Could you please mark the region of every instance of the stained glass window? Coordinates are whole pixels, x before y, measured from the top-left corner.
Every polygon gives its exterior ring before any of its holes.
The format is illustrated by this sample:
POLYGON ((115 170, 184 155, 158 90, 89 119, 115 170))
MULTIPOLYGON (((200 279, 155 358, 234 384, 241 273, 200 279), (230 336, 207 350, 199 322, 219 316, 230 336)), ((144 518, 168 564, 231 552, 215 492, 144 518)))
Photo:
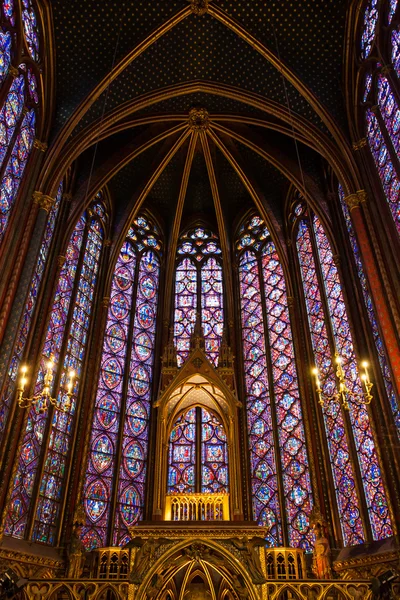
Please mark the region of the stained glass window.
POLYGON ((398 77, 400 78, 400 31, 396 30, 392 30, 392 59, 393 66, 396 72, 398 77))
POLYGON ((396 172, 377 117, 371 109, 366 110, 367 128, 367 138, 382 185, 394 220, 398 231, 400 234, 400 182, 396 172))
POLYGON ((400 111, 398 105, 387 78, 380 73, 377 80, 377 94, 379 107, 393 146, 398 156, 400 152, 400 138, 399 134, 400 130, 400 111))
POLYGON ((128 528, 143 517, 147 452, 157 310, 161 244, 158 231, 147 217, 141 216, 135 220, 121 249, 116 265, 112 284, 97 388, 84 495, 86 522, 83 533, 83 542, 88 549, 107 545, 111 519, 113 533, 112 544, 122 546, 130 539, 128 528))
POLYGON ((228 451, 226 434, 223 424, 215 414, 201 407, 194 407, 181 414, 173 426, 170 436, 168 455, 168 494, 178 493, 182 494, 195 493, 228 493, 228 451))
POLYGON ((369 1, 364 14, 364 27, 361 39, 361 52, 363 58, 367 58, 370 54, 375 37, 376 31, 376 27, 378 19, 378 0, 369 0, 369 1))
POLYGON ((239 269, 245 378, 247 396, 246 400, 250 449, 254 518, 268 528, 268 539, 272 545, 283 545, 282 520, 285 519, 288 527, 290 545, 310 550, 312 539, 309 524, 309 517, 313 504, 313 499, 298 382, 285 279, 279 256, 262 219, 255 215, 242 227, 236 247, 239 253, 239 269), (277 471, 278 463, 283 473, 283 496, 281 499, 277 471), (286 514, 280 513, 282 504, 286 514))
POLYGON ((65 262, 61 269, 47 328, 38 371, 33 389, 36 394, 41 391, 48 358, 53 355, 55 363, 61 365, 59 377, 54 373, 50 391, 60 400, 65 393, 66 371, 72 367, 76 373, 70 412, 53 411, 49 437, 44 436, 50 413, 47 407, 36 404, 30 409, 12 492, 10 506, 5 526, 5 534, 20 538, 25 537, 29 509, 33 500, 33 491, 41 457, 44 452, 44 471, 40 485, 32 539, 48 544, 54 544, 60 505, 65 477, 68 467, 68 459, 82 365, 84 360, 97 277, 104 234, 103 224, 97 218, 84 213, 77 223, 67 247, 65 262), (69 340, 64 350, 64 339, 69 340))
POLYGON ((0 440, 1 440, 7 419, 9 409, 13 398, 18 371, 22 358, 30 328, 39 290, 45 267, 54 231, 57 216, 61 200, 63 187, 61 182, 57 195, 55 203, 49 212, 45 231, 32 280, 30 285, 23 315, 19 327, 11 359, 8 368, 7 376, 5 380, 0 402, 0 440))
POLYGON ((389 26, 391 22, 396 11, 398 0, 390 0, 389 4, 388 19, 388 24, 389 26))
MULTIPOLYGON (((320 221, 314 215, 311 228, 307 219, 303 219, 298 225, 297 248, 314 354, 315 363, 319 371, 323 394, 330 396, 335 393, 336 383, 333 362, 333 347, 341 358, 347 386, 351 392, 360 397, 362 390, 348 318, 339 276, 330 245, 320 221), (324 284, 324 290, 320 289, 317 273, 319 271, 324 284)), ((354 464, 351 460, 351 454, 345 426, 346 417, 338 400, 325 401, 323 408, 324 421, 330 454, 333 478, 335 483, 339 513, 345 545, 361 543, 366 539, 361 519, 359 499, 356 490, 354 464)), ((349 398, 349 416, 358 459, 358 463, 374 539, 381 539, 392 535, 391 524, 370 422, 368 412, 363 404, 349 398)))
POLYGON ((34 61, 39 61, 39 40, 37 20, 35 11, 31 0, 22 0, 22 18, 26 42, 28 47, 29 53, 34 61))
POLYGON ((359 249, 350 215, 350 212, 344 199, 343 187, 339 184, 339 196, 344 217, 352 248, 358 275, 362 290, 363 296, 367 311, 376 348, 382 376, 384 382, 387 395, 390 403, 399 437, 400 437, 400 408, 398 404, 391 374, 384 345, 380 334, 375 310, 369 290, 367 280, 362 263, 359 249))
POLYGON ((3 0, 2 5, 4 16, 7 21, 9 21, 12 26, 16 25, 15 24, 14 0, 3 0))
POLYGON ((177 253, 178 261, 175 277, 175 298, 174 335, 177 352, 178 366, 182 366, 188 356, 190 348, 190 338, 194 328, 198 310, 201 315, 201 322, 205 337, 205 350, 208 358, 216 367, 218 363, 218 354, 223 332, 224 320, 223 297, 223 281, 221 259, 221 251, 218 238, 211 232, 201 227, 195 227, 181 236, 177 253))
POLYGON ((12 40, 11 33, 7 31, 3 32, 0 27, 0 84, 3 82, 8 72, 9 67, 11 59, 11 52, 12 40))

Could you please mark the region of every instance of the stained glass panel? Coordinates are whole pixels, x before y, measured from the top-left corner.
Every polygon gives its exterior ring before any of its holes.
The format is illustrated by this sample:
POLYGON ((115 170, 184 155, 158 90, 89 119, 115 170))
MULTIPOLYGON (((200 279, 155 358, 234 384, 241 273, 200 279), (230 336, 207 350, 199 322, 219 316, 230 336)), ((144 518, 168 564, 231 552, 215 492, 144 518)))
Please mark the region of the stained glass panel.
POLYGON ((400 408, 398 404, 384 345, 379 330, 375 310, 369 290, 367 280, 362 263, 359 249, 351 219, 350 212, 344 199, 344 194, 343 189, 339 184, 339 195, 342 209, 350 241, 352 247, 358 275, 362 290, 363 296, 367 311, 376 348, 382 376, 385 386, 386 391, 391 407, 396 427, 400 439, 400 408))
POLYGON ((11 50, 12 42, 11 33, 7 31, 5 33, 0 27, 0 84, 3 82, 8 72, 9 67, 11 59, 11 50))
POLYGON ((31 0, 22 0, 22 18, 26 42, 28 47, 29 53, 33 60, 38 61, 39 59, 39 38, 37 20, 35 11, 31 0))
MULTIPOLYGON (((365 539, 365 535, 361 518, 354 474, 342 411, 338 402, 332 400, 325 404, 322 409, 338 508, 343 537, 345 546, 363 543, 365 539)), ((323 393, 331 397, 335 392, 336 384, 332 356, 322 298, 318 280, 312 245, 310 230, 307 221, 302 220, 299 224, 297 239, 297 250, 300 266, 315 362, 318 369, 323 393)))
POLYGON ((364 14, 364 27, 361 40, 361 54, 364 59, 368 57, 371 51, 373 43, 375 38, 377 21, 378 21, 378 0, 369 0, 369 1, 364 14))
POLYGON ((3 0, 2 5, 4 15, 5 19, 9 21, 12 26, 16 25, 15 24, 14 0, 3 0))
POLYGON ((45 457, 33 532, 33 540, 54 545, 57 525, 60 516, 61 500, 65 475, 68 470, 68 460, 72 437, 76 405, 89 331, 90 319, 96 287, 101 252, 104 235, 102 227, 98 220, 93 218, 90 223, 82 266, 73 310, 66 351, 60 378, 60 390, 58 394, 58 401, 62 402, 68 382, 68 374, 72 369, 76 376, 69 412, 54 411, 50 433, 49 445, 45 457))
POLYGON ((400 111, 398 105, 387 78, 380 74, 377 81, 378 101, 383 118, 394 148, 398 156, 400 152, 400 111))
POLYGON ((390 0, 389 4, 388 19, 388 24, 389 26, 391 22, 396 11, 398 0, 390 0))
MULTIPOLYGON (((39 461, 47 419, 48 411, 40 412, 39 405, 34 405, 30 410, 22 447, 21 455, 18 462, 17 472, 14 480, 10 506, 5 526, 5 533, 14 537, 23 538, 27 521, 28 512, 32 496, 33 486, 39 461)), ((36 394, 42 389, 47 360, 52 353, 56 363, 58 362, 65 330, 78 263, 84 235, 86 219, 85 214, 79 220, 71 237, 66 253, 66 260, 60 272, 59 279, 51 312, 41 360, 34 390, 36 394)))
POLYGON ((195 493, 195 487, 196 444, 196 408, 192 408, 185 413, 182 414, 176 422, 170 435, 169 447, 168 474, 168 493, 195 493))
POLYGON ((156 326, 156 317, 158 301, 159 270, 159 260, 152 250, 143 253, 140 261, 134 323, 132 335, 132 348, 130 364, 122 448, 122 458, 119 476, 117 510, 117 516, 114 532, 114 544, 120 546, 130 540, 128 528, 143 518, 147 464, 146 462, 149 432, 149 419, 150 415, 156 326))
POLYGON ((202 465, 201 472, 201 493, 228 493, 229 490, 228 485, 228 447, 226 433, 222 423, 214 414, 204 409, 201 409, 201 461, 202 465))
POLYGON ((265 327, 262 306, 260 276, 258 263, 255 255, 250 251, 245 251, 241 257, 239 270, 242 326, 242 338, 244 359, 248 426, 251 469, 251 478, 254 519, 267 528, 267 538, 272 546, 282 545, 281 519, 279 500, 271 407, 265 339, 265 327))
POLYGON ((398 231, 400 234, 400 183, 395 170, 378 121, 377 117, 369 108, 366 112, 367 126, 367 137, 369 144, 382 185, 394 220, 398 231))
MULTIPOLYGON (((368 413, 365 405, 356 401, 349 397, 349 412, 365 495, 373 536, 376 541, 393 535, 390 517, 376 449, 368 413)), ((314 216, 314 229, 321 267, 337 351, 342 359, 342 364, 348 388, 353 394, 361 396, 363 392, 355 355, 352 337, 339 276, 330 245, 323 228, 318 218, 314 216)))
POLYGON ((35 112, 32 110, 25 115, 4 173, 0 186, 0 243, 2 242, 9 219, 21 182, 35 137, 35 112))
POLYGON ((294 547, 301 547, 311 552, 312 535, 309 525, 309 516, 313 506, 313 498, 299 389, 285 280, 283 270, 273 242, 268 242, 262 252, 262 263, 265 291, 266 313, 274 388, 277 425, 279 440, 286 508, 286 516, 288 521, 290 545, 294 547))
POLYGON ((202 323, 205 339, 205 351, 210 361, 217 367, 219 348, 222 339, 224 319, 223 308, 223 282, 222 268, 214 257, 208 259, 201 270, 201 289, 202 323))
POLYGON ((392 60, 393 66, 396 72, 398 77, 400 78, 400 31, 396 30, 392 30, 392 35, 391 39, 392 43, 392 60))
POLYGON ((188 258, 184 258, 178 265, 176 269, 175 300, 174 336, 177 353, 178 366, 182 365, 188 356, 190 347, 190 338, 193 331, 196 319, 197 303, 197 270, 195 264, 188 258))
POLYGON ((15 386, 18 372, 27 340, 40 286, 55 226, 57 216, 61 200, 63 187, 61 182, 57 195, 55 203, 49 212, 45 231, 32 280, 29 289, 24 312, 19 327, 11 359, 9 364, 8 371, 0 401, 0 441, 6 423, 9 409, 15 390, 15 386))
POLYGON ((115 465, 120 416, 122 407, 123 379, 122 375, 127 355, 127 342, 131 317, 131 309, 136 263, 136 253, 130 242, 124 242, 115 269, 111 290, 99 377, 98 382, 87 472, 87 479, 84 491, 84 504, 87 520, 83 533, 83 541, 87 549, 107 545, 107 531, 115 465))
POLYGON ((21 75, 14 79, 11 86, 4 104, 0 112, 0 166, 2 165, 17 124, 21 116, 25 98, 24 94, 25 90, 25 80, 23 75, 21 75))

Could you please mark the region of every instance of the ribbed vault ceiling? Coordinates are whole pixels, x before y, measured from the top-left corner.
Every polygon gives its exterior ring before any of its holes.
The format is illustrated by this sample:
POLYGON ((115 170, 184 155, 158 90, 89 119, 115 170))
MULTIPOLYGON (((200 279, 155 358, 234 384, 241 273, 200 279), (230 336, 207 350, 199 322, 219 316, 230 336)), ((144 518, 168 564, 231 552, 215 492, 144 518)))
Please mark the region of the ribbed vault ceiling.
POLYGON ((189 0, 84 0, 52 0, 56 56, 57 100, 52 140, 54 148, 63 148, 63 157, 76 165, 76 210, 99 185, 108 185, 114 206, 114 222, 117 233, 139 202, 155 211, 170 232, 174 224, 186 165, 190 171, 185 189, 185 200, 178 216, 182 224, 200 213, 216 225, 216 207, 221 206, 227 234, 231 235, 239 214, 254 201, 254 192, 277 228, 282 227, 284 202, 290 183, 302 180, 292 133, 296 131, 304 182, 317 201, 323 198, 322 170, 323 161, 317 151, 318 138, 328 153, 338 136, 347 136, 341 83, 347 0, 210 0, 208 13, 200 16, 192 13, 189 0), (210 115, 210 127, 205 134, 188 128, 188 114, 192 107, 205 107, 210 115), (213 192, 205 155, 205 139, 212 165, 217 192, 213 192))

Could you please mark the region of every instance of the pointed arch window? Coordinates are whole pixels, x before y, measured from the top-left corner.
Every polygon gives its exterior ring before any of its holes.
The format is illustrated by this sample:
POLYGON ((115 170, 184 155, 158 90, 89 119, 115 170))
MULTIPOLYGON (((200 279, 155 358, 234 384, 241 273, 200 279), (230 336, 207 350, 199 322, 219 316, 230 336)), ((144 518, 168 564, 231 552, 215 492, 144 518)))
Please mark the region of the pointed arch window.
POLYGON ((366 7, 364 14, 364 24, 361 39, 361 53, 363 58, 366 59, 369 55, 371 51, 374 41, 376 33, 376 29, 378 20, 378 0, 369 0, 366 7))
POLYGON ((35 309, 39 291, 45 268, 60 206, 63 188, 62 182, 59 187, 55 202, 49 212, 45 231, 39 252, 33 276, 29 289, 24 309, 18 329, 11 358, 8 365, 7 375, 3 384, 0 399, 0 444, 6 425, 9 412, 16 388, 16 382, 19 368, 22 360, 32 321, 35 309))
POLYGON ((393 377, 390 368, 384 343, 378 327, 378 322, 376 318, 376 313, 370 293, 366 277, 362 263, 358 244, 351 219, 349 209, 345 201, 343 188, 340 184, 338 190, 341 205, 350 241, 352 248, 357 271, 368 316, 370 323, 379 362, 381 372, 387 395, 391 408, 396 428, 400 439, 400 407, 397 399, 393 382, 393 377))
POLYGON ((177 263, 175 275, 175 300, 174 323, 174 336, 177 353, 178 367, 182 366, 189 354, 190 344, 190 339, 196 320, 197 313, 200 313, 205 339, 205 350, 208 358, 216 367, 218 362, 218 353, 222 338, 224 323, 223 276, 221 258, 221 250, 217 236, 209 230, 199 226, 189 230, 181 236, 177 253, 177 263))
POLYGON ((242 338, 244 357, 247 415, 248 425, 254 519, 268 529, 267 537, 272 546, 289 545, 311 549, 311 534, 309 526, 309 516, 313 506, 313 496, 306 443, 286 285, 283 269, 274 243, 262 219, 257 215, 250 218, 240 229, 236 249, 238 254, 241 306, 242 338))
MULTIPOLYGON (((386 39, 392 47, 392 54, 391 59, 395 70, 399 73, 398 66, 400 59, 398 32, 391 24, 397 8, 397 2, 390 2, 388 15, 382 14, 379 22, 384 23, 388 17, 390 27, 388 31, 382 28, 382 34, 378 39, 377 51, 380 61, 370 60, 362 67, 365 73, 364 78, 363 99, 365 118, 366 136, 375 166, 394 221, 400 234, 400 164, 399 160, 400 144, 400 111, 393 87, 396 76, 388 67, 381 64, 386 54, 386 39)), ((371 1, 365 10, 365 27, 360 46, 364 47, 366 38, 370 40, 367 45, 372 45, 371 36, 372 28, 375 32, 378 20, 378 12, 387 8, 376 4, 375 8, 371 8, 371 1), (369 30, 371 35, 366 35, 369 30)), ((368 58, 369 52, 363 54, 363 58, 368 58)), ((386 61, 390 63, 390 56, 386 61)))
POLYGON ((83 531, 83 541, 87 549, 109 545, 124 546, 130 539, 128 528, 143 518, 147 467, 146 462, 149 434, 149 422, 152 390, 161 251, 160 232, 148 217, 139 216, 133 223, 123 244, 114 270, 95 401, 93 424, 90 441, 83 500, 86 517, 86 524, 83 531))
MULTIPOLYGON (((319 371, 323 393, 331 397, 337 388, 334 363, 335 351, 342 359, 342 364, 348 389, 355 394, 362 395, 361 381, 356 360, 354 344, 341 283, 331 247, 322 225, 317 216, 309 213, 303 205, 297 205, 298 216, 296 245, 315 363, 319 371)), ((361 514, 361 502, 365 500, 373 537, 376 541, 392 535, 392 527, 377 453, 369 415, 365 405, 349 399, 349 411, 345 411, 338 401, 334 400, 324 403, 322 410, 340 521, 345 546, 364 542, 366 537, 361 514), (357 477, 361 481, 363 498, 359 497, 357 491, 357 477), (354 461, 352 452, 351 447, 355 448, 354 461)))
POLYGON ((92 210, 87 210, 79 219, 72 233, 66 252, 65 261, 61 268, 40 356, 37 374, 33 386, 34 393, 38 393, 42 388, 47 359, 52 355, 59 366, 58 372, 53 375, 51 393, 61 401, 66 389, 67 372, 72 369, 76 372, 76 378, 69 411, 65 413, 55 409, 46 409, 42 411, 36 404, 30 409, 12 489, 10 505, 5 526, 5 534, 19 538, 30 537, 28 530, 29 514, 34 514, 32 540, 48 544, 55 544, 62 500, 77 406, 77 401, 88 339, 89 330, 104 238, 104 224, 92 210))
POLYGON ((168 454, 168 493, 173 494, 204 493, 202 494, 228 493, 228 449, 226 433, 223 424, 215 414, 201 407, 193 407, 182 414, 177 420, 172 429, 170 436, 168 454))

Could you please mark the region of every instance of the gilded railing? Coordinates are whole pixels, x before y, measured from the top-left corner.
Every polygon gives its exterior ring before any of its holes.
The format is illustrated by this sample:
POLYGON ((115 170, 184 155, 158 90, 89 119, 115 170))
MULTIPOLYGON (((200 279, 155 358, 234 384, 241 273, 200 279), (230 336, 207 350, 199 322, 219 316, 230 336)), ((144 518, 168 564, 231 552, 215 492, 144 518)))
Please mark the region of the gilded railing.
POLYGON ((229 520, 229 494, 206 494, 194 493, 192 494, 172 494, 166 496, 165 520, 170 521, 225 521, 229 520))

